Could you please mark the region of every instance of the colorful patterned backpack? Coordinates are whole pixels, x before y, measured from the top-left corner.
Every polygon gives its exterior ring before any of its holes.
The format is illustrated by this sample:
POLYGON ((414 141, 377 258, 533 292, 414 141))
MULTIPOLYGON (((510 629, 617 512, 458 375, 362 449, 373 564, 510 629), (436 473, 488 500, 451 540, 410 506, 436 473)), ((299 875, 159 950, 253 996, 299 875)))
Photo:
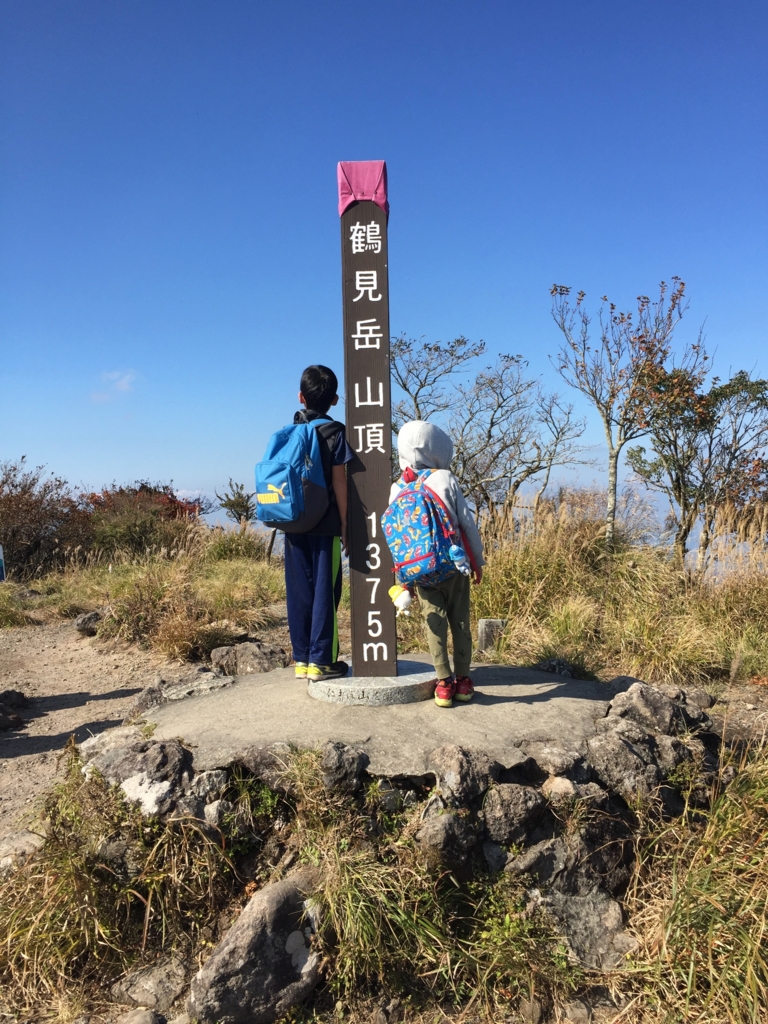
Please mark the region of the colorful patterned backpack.
POLYGON ((385 538, 392 556, 396 581, 404 586, 433 586, 447 579, 457 571, 456 564, 450 554, 451 545, 459 541, 444 502, 428 486, 426 481, 432 470, 425 470, 406 483, 382 515, 381 522, 385 538))

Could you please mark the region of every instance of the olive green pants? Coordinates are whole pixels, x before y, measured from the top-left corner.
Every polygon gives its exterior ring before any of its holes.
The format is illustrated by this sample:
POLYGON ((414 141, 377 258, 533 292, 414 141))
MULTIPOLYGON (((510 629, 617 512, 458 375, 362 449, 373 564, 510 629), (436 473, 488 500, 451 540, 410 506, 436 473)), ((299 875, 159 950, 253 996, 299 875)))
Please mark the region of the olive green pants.
POLYGON ((456 676, 469 676, 472 651, 472 639, 470 625, 470 578, 458 572, 434 587, 416 587, 423 619, 426 626, 428 643, 438 678, 443 679, 452 675, 448 654, 448 631, 450 626, 453 642, 454 667, 456 676))

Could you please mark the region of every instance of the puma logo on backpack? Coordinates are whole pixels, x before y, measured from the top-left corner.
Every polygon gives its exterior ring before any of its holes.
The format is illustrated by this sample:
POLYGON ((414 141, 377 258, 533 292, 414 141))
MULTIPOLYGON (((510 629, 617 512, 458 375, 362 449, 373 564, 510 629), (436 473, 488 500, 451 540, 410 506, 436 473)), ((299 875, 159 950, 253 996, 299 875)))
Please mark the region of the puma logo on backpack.
POLYGON ((324 438, 329 427, 338 428, 332 421, 324 420, 319 422, 291 424, 276 432, 270 439, 263 461, 257 464, 255 472, 256 484, 257 518, 266 526, 293 533, 310 532, 320 521, 329 507, 329 496, 320 444, 326 443, 324 438))

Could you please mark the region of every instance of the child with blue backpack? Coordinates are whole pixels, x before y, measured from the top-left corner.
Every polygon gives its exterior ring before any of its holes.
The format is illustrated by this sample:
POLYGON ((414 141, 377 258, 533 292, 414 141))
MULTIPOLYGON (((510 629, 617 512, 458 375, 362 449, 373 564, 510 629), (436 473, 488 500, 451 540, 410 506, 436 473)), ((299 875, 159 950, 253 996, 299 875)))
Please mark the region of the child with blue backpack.
POLYGON ((347 495, 346 464, 355 457, 346 439, 345 426, 327 414, 338 402, 338 382, 333 370, 319 364, 307 367, 301 377, 299 398, 302 408, 295 414, 293 424, 272 436, 264 460, 256 468, 256 491, 259 521, 285 532, 284 556, 288 621, 297 678, 315 681, 346 676, 349 666, 339 659, 337 612, 342 590, 341 552, 347 548, 347 495))
MULTIPOLYGON (((456 478, 449 468, 453 457, 453 443, 446 433, 434 424, 422 421, 410 421, 402 427, 396 440, 402 477, 391 487, 389 515, 394 503, 402 505, 400 523, 394 531, 409 530, 405 519, 417 509, 422 520, 431 512, 418 505, 418 490, 427 491, 439 533, 442 520, 446 551, 455 562, 436 572, 437 582, 430 581, 428 572, 422 577, 429 585, 414 583, 438 680, 434 702, 441 707, 451 707, 454 699, 465 703, 473 698, 474 688, 469 674, 472 652, 472 639, 470 627, 470 570, 475 584, 481 581, 484 562, 482 543, 477 526, 456 478), (451 669, 448 654, 448 636, 449 628, 453 639, 454 673, 451 669), (406 491, 411 491, 411 502, 402 501, 406 491)), ((413 574, 421 572, 418 560, 430 558, 429 566, 436 564, 431 553, 414 557, 411 551, 413 574)), ((398 578, 402 580, 410 572, 406 562, 398 578)), ((399 562, 393 549, 396 568, 399 562)), ((416 539, 418 527, 412 531, 416 539)))

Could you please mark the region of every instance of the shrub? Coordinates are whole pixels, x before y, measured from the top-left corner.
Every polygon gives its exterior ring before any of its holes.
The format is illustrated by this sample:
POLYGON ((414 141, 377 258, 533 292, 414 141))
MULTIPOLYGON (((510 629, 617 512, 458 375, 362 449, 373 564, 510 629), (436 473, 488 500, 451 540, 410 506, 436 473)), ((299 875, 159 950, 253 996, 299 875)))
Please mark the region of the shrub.
POLYGON ((24 456, 17 461, 0 463, 0 543, 3 547, 8 575, 18 579, 28 579, 62 564, 69 550, 88 547, 92 539, 90 515, 87 507, 79 496, 75 495, 66 481, 61 478, 47 475, 44 467, 28 468, 24 456))
POLYGON ((212 530, 206 547, 205 554, 208 559, 215 561, 244 558, 257 559, 265 559, 269 540, 249 526, 246 530, 236 529, 225 530, 218 527, 212 530))

